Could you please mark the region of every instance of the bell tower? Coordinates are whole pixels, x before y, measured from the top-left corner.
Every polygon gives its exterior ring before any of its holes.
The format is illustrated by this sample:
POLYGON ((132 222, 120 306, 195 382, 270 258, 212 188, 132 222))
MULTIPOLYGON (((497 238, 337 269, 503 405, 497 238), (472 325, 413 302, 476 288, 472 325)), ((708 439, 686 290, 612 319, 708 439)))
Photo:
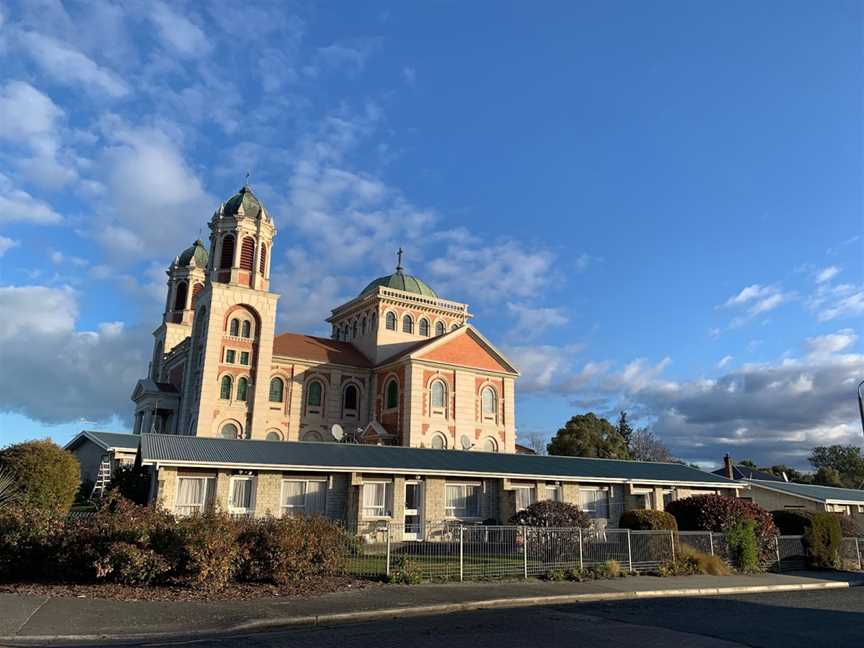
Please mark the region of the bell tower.
POLYGON ((269 291, 271 248, 276 229, 271 217, 249 186, 245 185, 215 212, 210 222, 210 249, 206 271, 207 280, 196 301, 182 394, 181 433, 202 436, 222 436, 234 438, 264 438, 266 413, 278 295, 269 291))

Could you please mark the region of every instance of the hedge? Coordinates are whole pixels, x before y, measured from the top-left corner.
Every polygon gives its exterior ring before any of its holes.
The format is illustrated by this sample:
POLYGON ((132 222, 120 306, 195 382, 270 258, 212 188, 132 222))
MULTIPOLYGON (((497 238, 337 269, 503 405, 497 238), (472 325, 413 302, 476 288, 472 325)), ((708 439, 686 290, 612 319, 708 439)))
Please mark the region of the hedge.
POLYGON ((344 558, 350 538, 334 522, 321 518, 293 518, 257 520, 233 519, 223 513, 177 518, 156 508, 137 505, 110 493, 101 508, 92 516, 70 518, 58 511, 18 507, 0 512, 0 581, 45 580, 76 582, 108 581, 129 584, 166 584, 186 586, 216 592, 235 580, 263 581, 284 584, 319 576, 344 574, 344 558))
POLYGON ((619 521, 619 527, 623 529, 638 530, 678 530, 677 522, 674 516, 667 512, 647 509, 635 509, 622 514, 619 521))
POLYGON ((803 534, 803 541, 809 566, 820 568, 837 568, 840 564, 840 552, 842 537, 839 519, 833 513, 811 513, 810 517, 811 521, 810 525, 803 534))
MULTIPOLYGON (((771 515, 781 535, 803 535, 810 526, 814 512, 810 511, 792 510, 772 510, 771 515)), ((839 513, 827 513, 837 519, 840 527, 842 537, 859 537, 863 535, 861 529, 853 517, 839 513)))

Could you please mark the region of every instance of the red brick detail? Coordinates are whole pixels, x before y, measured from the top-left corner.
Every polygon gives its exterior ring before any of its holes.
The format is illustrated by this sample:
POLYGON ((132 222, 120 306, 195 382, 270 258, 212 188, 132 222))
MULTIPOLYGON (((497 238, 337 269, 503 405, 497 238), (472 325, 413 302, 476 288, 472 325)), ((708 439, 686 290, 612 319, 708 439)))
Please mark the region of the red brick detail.
POLYGON ((376 420, 389 432, 398 436, 401 442, 402 415, 404 411, 404 403, 407 396, 405 392, 405 365, 392 370, 380 371, 376 372, 377 382, 374 409, 376 420), (399 398, 396 410, 383 411, 386 400, 386 386, 391 377, 395 377, 399 386, 399 398))
POLYGON ((458 336, 439 347, 421 354, 422 358, 446 363, 494 371, 502 371, 510 373, 510 369, 497 360, 493 355, 468 333, 458 336))

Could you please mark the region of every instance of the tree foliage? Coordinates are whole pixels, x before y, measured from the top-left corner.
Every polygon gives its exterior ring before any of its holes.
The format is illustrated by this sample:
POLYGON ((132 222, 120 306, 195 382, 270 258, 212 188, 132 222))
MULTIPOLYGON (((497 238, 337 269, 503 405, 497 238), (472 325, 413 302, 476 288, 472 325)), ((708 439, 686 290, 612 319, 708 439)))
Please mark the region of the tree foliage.
POLYGON ((678 530, 677 522, 674 516, 664 511, 660 511, 647 509, 636 509, 625 512, 620 516, 619 527, 623 529, 640 530, 678 530))
POLYGON ((510 524, 535 527, 572 527, 587 528, 591 526, 590 516, 572 504, 547 500, 537 502, 518 512, 510 519, 510 524))
POLYGON ((810 454, 809 461, 816 471, 816 482, 825 485, 840 486, 848 488, 862 488, 864 484, 864 457, 861 453, 861 448, 853 445, 816 446, 810 454))
POLYGON ((632 436, 629 445, 629 453, 632 459, 640 461, 663 462, 673 462, 674 458, 669 450, 665 445, 650 428, 642 427, 637 430, 632 436))
POLYGON ((633 429, 627 419, 627 412, 622 410, 619 414, 619 418, 616 427, 618 433, 624 441, 627 446, 629 447, 631 443, 631 439, 633 435, 633 429))
POLYGON ((14 475, 22 502, 32 506, 67 512, 74 500, 80 479, 80 468, 78 460, 70 453, 65 451, 48 439, 25 442, 9 446, 0 451, 0 469, 6 469, 14 475))
POLYGON ((596 416, 592 411, 587 414, 573 416, 555 435, 547 446, 548 454, 553 455, 574 456, 600 458, 629 459, 630 457, 625 440, 611 423, 604 418, 596 416))

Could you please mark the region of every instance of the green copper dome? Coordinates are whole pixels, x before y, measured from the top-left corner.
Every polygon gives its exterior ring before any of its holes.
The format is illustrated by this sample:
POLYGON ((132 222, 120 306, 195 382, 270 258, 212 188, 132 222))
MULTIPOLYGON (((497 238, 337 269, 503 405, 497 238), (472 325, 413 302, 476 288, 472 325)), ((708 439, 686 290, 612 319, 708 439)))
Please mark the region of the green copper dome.
POLYGON ((437 295, 433 289, 429 287, 426 283, 417 277, 405 274, 400 268, 393 274, 377 278, 368 284, 360 294, 364 294, 380 287, 395 289, 418 294, 427 297, 437 299, 437 295))
POLYGON ((196 240, 192 245, 180 254, 176 264, 183 267, 193 265, 193 259, 194 265, 198 267, 203 268, 207 266, 208 258, 208 252, 201 240, 196 240))
POLYGON ((238 193, 231 197, 224 205, 224 214, 227 216, 233 216, 237 214, 241 206, 246 217, 257 218, 262 215, 267 216, 266 211, 260 201, 253 193, 250 187, 247 185, 240 189, 238 193))

